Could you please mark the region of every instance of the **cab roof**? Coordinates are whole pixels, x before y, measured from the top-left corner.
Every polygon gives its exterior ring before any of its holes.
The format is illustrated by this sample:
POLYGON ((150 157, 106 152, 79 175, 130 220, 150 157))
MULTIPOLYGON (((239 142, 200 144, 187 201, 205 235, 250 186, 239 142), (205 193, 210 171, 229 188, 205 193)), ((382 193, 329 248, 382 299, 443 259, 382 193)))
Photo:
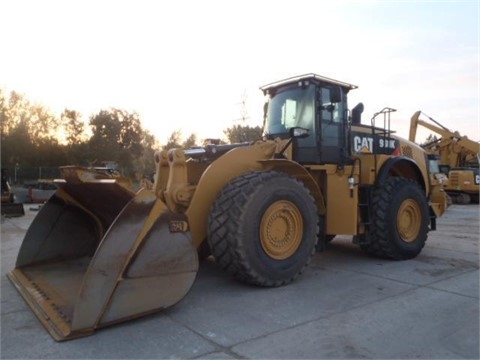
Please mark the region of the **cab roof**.
POLYGON ((279 87, 308 80, 312 80, 316 82, 321 82, 339 86, 343 88, 347 91, 358 88, 358 86, 354 85, 344 82, 336 80, 313 73, 306 74, 292 77, 272 83, 266 85, 259 88, 265 93, 270 92, 269 89, 275 89, 279 87))

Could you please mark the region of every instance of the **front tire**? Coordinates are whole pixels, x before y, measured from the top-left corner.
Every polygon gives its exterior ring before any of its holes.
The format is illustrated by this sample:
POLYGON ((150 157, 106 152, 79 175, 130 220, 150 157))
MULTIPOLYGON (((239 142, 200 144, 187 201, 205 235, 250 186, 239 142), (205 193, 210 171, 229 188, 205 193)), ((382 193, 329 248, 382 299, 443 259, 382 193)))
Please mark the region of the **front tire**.
POLYGON ((308 189, 299 181, 283 173, 270 171, 248 173, 235 179, 226 186, 219 195, 209 216, 208 237, 209 244, 216 261, 226 271, 241 281, 261 286, 280 286, 293 281, 306 267, 315 251, 318 231, 318 216, 315 202, 308 189))
POLYGON ((415 181, 404 178, 392 177, 386 180, 384 184, 375 189, 373 193, 370 242, 361 246, 362 250, 376 256, 398 260, 410 259, 416 257, 422 250, 427 239, 429 212, 427 200, 423 191, 415 181))

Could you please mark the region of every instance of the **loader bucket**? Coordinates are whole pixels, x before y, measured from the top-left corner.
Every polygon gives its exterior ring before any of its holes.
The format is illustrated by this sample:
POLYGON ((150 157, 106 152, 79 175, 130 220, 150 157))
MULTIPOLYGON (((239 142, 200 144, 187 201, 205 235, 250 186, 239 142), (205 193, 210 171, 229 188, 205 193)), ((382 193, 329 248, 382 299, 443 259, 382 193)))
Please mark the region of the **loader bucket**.
POLYGON ((60 341, 88 335, 98 328, 158 311, 173 305, 182 299, 192 286, 198 270, 198 256, 189 232, 186 215, 173 213, 151 191, 143 189, 137 193, 113 179, 100 179, 86 175, 82 169, 76 174, 69 174, 64 182, 59 183, 59 189, 42 208, 27 231, 19 252, 15 269, 8 274, 9 278, 55 340, 60 341))

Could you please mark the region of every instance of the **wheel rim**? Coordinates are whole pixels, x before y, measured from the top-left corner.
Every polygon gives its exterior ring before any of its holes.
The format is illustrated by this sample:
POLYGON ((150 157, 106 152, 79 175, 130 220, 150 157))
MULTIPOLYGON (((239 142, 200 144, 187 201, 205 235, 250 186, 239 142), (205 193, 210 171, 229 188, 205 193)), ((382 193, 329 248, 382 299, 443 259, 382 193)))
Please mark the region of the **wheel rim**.
POLYGON ((269 206, 262 217, 260 228, 260 238, 262 247, 268 256, 277 260, 283 260, 293 255, 297 250, 302 242, 303 230, 303 220, 299 209, 292 203, 285 200, 275 202, 269 206))
POLYGON ((411 199, 407 199, 401 203, 397 216, 397 229, 402 240, 408 243, 415 241, 420 231, 422 218, 421 211, 418 203, 411 199))

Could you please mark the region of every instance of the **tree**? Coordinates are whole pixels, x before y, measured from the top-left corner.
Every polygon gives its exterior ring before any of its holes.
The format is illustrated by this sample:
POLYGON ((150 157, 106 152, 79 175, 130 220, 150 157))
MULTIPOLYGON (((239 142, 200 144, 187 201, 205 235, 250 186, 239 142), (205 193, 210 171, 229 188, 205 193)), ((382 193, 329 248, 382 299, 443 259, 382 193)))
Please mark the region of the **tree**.
POLYGON ((233 127, 227 128, 224 132, 228 139, 230 143, 238 143, 255 141, 261 139, 262 135, 262 128, 258 126, 255 127, 238 125, 234 125, 233 127))
POLYGON ((28 117, 29 123, 28 130, 29 128, 30 138, 35 145, 44 144, 46 139, 48 143, 49 142, 58 143, 59 127, 59 119, 49 110, 40 104, 30 105, 28 117))
POLYGON ((61 113, 60 118, 61 127, 63 130, 63 134, 62 142, 64 145, 66 156, 65 163, 69 164, 86 165, 85 156, 88 152, 88 138, 86 132, 86 123, 81 119, 81 115, 78 111, 66 109, 61 113))
POLYGON ((143 152, 140 158, 136 162, 136 175, 137 180, 144 177, 151 178, 152 174, 156 171, 154 157, 156 150, 160 149, 160 146, 156 138, 149 132, 145 130, 143 134, 142 147, 143 145, 143 152))
POLYGON ((197 142, 197 138, 196 134, 192 133, 186 140, 182 141, 182 135, 180 130, 174 130, 170 135, 167 141, 167 144, 163 146, 164 151, 165 150, 169 150, 175 148, 182 148, 187 149, 192 148, 198 146, 197 142))
POLYGON ((10 120, 7 115, 8 109, 7 98, 3 90, 0 87, 0 130, 2 138, 2 140, 4 136, 8 131, 8 121, 10 120))
POLYGON ((192 133, 182 144, 182 147, 186 149, 189 149, 198 146, 197 141, 197 137, 196 135, 192 133))
POLYGON ((51 111, 40 104, 33 104, 22 95, 13 91, 7 94, 1 90, 0 98, 1 142, 1 158, 2 166, 17 174, 16 170, 20 169, 21 179, 32 178, 40 175, 38 169, 42 167, 56 167, 60 165, 64 165, 67 160, 67 153, 58 140, 59 120, 51 111))
POLYGON ((74 110, 65 109, 62 113, 60 118, 61 122, 65 135, 66 141, 68 145, 74 145, 79 144, 85 140, 85 123, 81 119, 81 114, 74 110))
POLYGON ((134 160, 142 155, 143 151, 142 141, 144 136, 144 132, 139 119, 138 114, 117 109, 103 110, 96 115, 91 117, 90 121, 90 125, 92 129, 92 136, 89 141, 89 153, 90 161, 117 161, 121 167, 123 172, 127 175, 131 175, 135 172, 134 165, 134 160))
POLYGON ((155 150, 159 148, 159 144, 153 135, 142 128, 138 114, 118 109, 111 109, 101 111, 90 119, 90 125, 92 129, 92 135, 88 143, 88 157, 91 163, 102 161, 116 161, 120 166, 121 170, 123 174, 137 179, 155 170, 154 156, 155 150))
POLYGON ((181 131, 179 130, 177 130, 172 132, 167 141, 167 144, 163 146, 163 147, 164 150, 168 150, 174 148, 178 148, 182 147, 181 142, 181 131))
POLYGON ((2 134, 8 134, 21 123, 25 123, 28 116, 28 112, 31 105, 23 96, 13 91, 8 96, 1 91, 1 104, 2 118, 1 120, 2 134))
MULTIPOLYGON (((32 104, 22 95, 15 92, 7 93, 0 88, 1 165, 13 170, 19 164, 22 169, 35 168, 45 167, 57 167, 63 165, 84 165, 91 166, 103 161, 114 161, 118 163, 122 172, 126 176, 135 177, 139 174, 150 174, 155 171, 154 153, 160 147, 155 137, 147 131, 143 130, 138 114, 118 109, 103 110, 89 117, 89 124, 93 133, 89 138, 79 112, 66 108, 58 118, 46 108, 38 104, 32 104)), ((179 133, 171 139, 180 141, 179 133)), ((189 139, 194 142, 195 138, 189 139)))

